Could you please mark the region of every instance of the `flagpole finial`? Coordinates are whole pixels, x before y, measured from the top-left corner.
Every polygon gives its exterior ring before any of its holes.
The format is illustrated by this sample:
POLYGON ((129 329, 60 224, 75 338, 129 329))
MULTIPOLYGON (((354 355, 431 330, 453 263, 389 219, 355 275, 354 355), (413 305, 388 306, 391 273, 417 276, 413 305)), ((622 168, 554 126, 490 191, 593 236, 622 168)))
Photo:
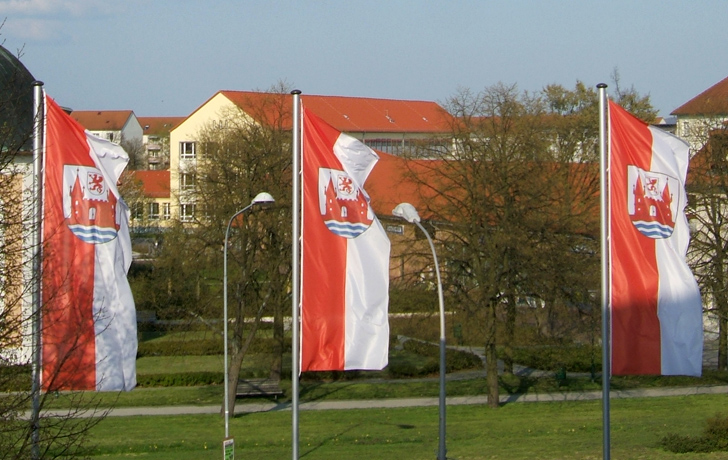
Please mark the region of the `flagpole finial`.
POLYGON ((607 88, 608 86, 607 84, 603 83, 599 83, 595 86, 600 89, 607 88))
POLYGON ((298 95, 302 94, 302 91, 297 89, 295 89, 291 91, 291 94, 294 95, 298 95))
POLYGON ((32 82, 33 87, 34 86, 44 86, 44 82, 39 80, 36 80, 32 82))

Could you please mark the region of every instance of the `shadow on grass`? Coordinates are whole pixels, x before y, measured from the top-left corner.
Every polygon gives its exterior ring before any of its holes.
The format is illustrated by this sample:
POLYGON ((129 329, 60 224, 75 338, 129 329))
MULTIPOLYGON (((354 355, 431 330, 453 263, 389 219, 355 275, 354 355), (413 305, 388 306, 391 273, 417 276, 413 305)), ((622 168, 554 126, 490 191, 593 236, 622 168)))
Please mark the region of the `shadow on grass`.
MULTIPOLYGON (((315 445, 310 447, 307 451, 302 453, 299 457, 303 458, 313 453, 329 444, 333 441, 335 441, 340 437, 352 431, 361 427, 361 424, 357 424, 349 427, 320 441, 320 442, 315 445)), ((416 425, 406 424, 400 424, 382 423, 379 425, 388 425, 394 428, 397 428, 401 430, 411 430, 416 428, 416 425)))
POLYGON ((305 457, 315 452, 335 440, 339 437, 344 435, 361 426, 361 424, 356 424, 349 427, 320 441, 320 442, 301 454, 301 458, 305 457))
POLYGON ((511 374, 509 375, 505 375, 499 376, 499 385, 509 394, 523 394, 535 389, 539 379, 535 377, 516 376, 511 374))
POLYGON ((336 385, 326 385, 330 382, 322 381, 306 381, 301 383, 299 389, 299 397, 308 401, 313 401, 326 400, 330 396, 343 391, 353 386, 358 382, 352 381, 346 383, 340 382, 336 385))

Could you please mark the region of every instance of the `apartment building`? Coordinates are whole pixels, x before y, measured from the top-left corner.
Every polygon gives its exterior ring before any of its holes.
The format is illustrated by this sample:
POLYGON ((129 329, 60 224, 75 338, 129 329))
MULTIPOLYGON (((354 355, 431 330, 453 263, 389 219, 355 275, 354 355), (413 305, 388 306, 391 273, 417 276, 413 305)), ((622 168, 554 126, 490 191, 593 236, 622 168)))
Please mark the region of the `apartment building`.
POLYGON ((690 143, 693 154, 697 153, 707 142, 711 131, 718 128, 725 129, 728 118, 728 76, 722 80, 694 97, 670 113, 677 117, 676 134, 690 143))
MULTIPOLYGON (((338 130, 357 138, 377 151, 396 155, 418 143, 425 141, 436 144, 447 145, 451 131, 451 118, 436 102, 333 96, 304 95, 300 98, 305 106, 338 130)), ((202 130, 211 128, 224 129, 231 116, 239 116, 251 123, 271 126, 278 123, 284 129, 291 129, 292 121, 290 114, 278 121, 282 113, 291 113, 292 97, 288 94, 236 91, 219 91, 174 128, 170 134, 170 187, 172 206, 171 214, 173 219, 189 222, 194 220, 197 204, 189 192, 193 188, 196 179, 193 172, 195 165, 203 159, 198 140, 202 130)))
POLYGON ((129 170, 122 173, 122 185, 133 195, 126 198, 130 207, 130 232, 135 235, 159 233, 171 224, 170 177, 170 170, 129 170), (131 184, 123 184, 129 182, 131 184))
POLYGON ((138 120, 143 130, 142 143, 144 154, 143 165, 136 169, 159 170, 165 170, 169 168, 170 154, 170 133, 173 128, 184 120, 184 117, 139 117, 138 120))
POLYGON ((114 143, 119 144, 123 141, 137 141, 141 144, 142 138, 142 128, 137 118, 132 110, 119 110, 99 111, 91 110, 87 111, 75 110, 71 113, 71 117, 81 124, 84 128, 93 134, 114 143))

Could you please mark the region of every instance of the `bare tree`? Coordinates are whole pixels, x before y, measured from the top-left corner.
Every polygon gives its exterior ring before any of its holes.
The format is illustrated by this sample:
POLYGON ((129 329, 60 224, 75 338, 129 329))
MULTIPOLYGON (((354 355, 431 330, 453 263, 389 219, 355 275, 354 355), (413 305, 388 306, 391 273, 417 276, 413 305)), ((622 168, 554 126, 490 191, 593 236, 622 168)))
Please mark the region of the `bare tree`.
MULTIPOLYGON (((429 171, 416 173, 424 193, 436 196, 428 212, 437 223, 437 236, 445 253, 449 290, 458 305, 475 318, 482 314, 487 365, 489 405, 498 406, 497 345, 504 348, 504 371, 509 374, 513 369, 512 345, 515 339, 518 316, 535 307, 543 312, 541 332, 571 340, 580 340, 579 329, 585 329, 583 336, 593 335, 594 295, 598 288, 599 181, 598 158, 598 107, 596 93, 579 81, 573 90, 552 84, 539 94, 520 93, 515 86, 498 84, 476 94, 464 88, 448 101, 445 108, 453 117, 453 150, 431 149, 416 155, 441 160, 430 162, 429 171), (573 320, 581 315, 585 316, 582 323, 573 320)), ((650 100, 637 97, 645 109, 650 100)))
POLYGON ((168 300, 173 309, 172 315, 193 317, 221 333, 220 323, 209 320, 222 317, 222 292, 223 244, 227 225, 232 216, 248 205, 259 192, 265 191, 274 196, 276 203, 273 208, 262 211, 252 208, 231 223, 228 252, 228 304, 231 354, 229 371, 230 411, 234 408, 236 387, 244 358, 261 325, 264 316, 273 316, 275 347, 272 351, 271 376, 280 379, 283 353, 286 348, 283 335, 283 311, 290 303, 290 227, 291 163, 290 128, 292 119, 290 97, 282 88, 276 88, 250 104, 255 113, 244 113, 237 109, 222 114, 220 119, 203 128, 197 136, 200 157, 195 168, 186 172, 193 185, 189 192, 196 205, 196 222, 165 233, 163 252, 154 265, 159 275, 166 278, 168 300))
POLYGON ((706 130, 703 136, 708 138, 703 148, 692 158, 687 182, 688 208, 692 237, 688 253, 688 258, 691 268, 696 276, 704 299, 704 310, 717 322, 718 344, 718 370, 728 370, 728 261, 725 257, 728 253, 728 131, 724 128, 706 130))
POLYGON ((541 99, 525 94, 519 94, 516 87, 499 84, 476 94, 464 89, 449 100, 446 108, 453 116, 454 151, 445 153, 429 152, 430 158, 439 154, 443 161, 435 163, 426 184, 434 189, 440 198, 429 212, 438 221, 448 223, 438 228, 438 237, 444 249, 450 289, 460 307, 473 316, 483 314, 485 350, 487 365, 489 406, 498 407, 498 381, 497 354, 499 319, 506 314, 506 324, 512 324, 517 300, 533 291, 534 283, 533 269, 548 230, 542 216, 550 204, 542 183, 535 179, 543 169, 542 160, 548 146, 548 138, 540 127, 545 109, 541 99))
POLYGON ((0 46, 0 391, 4 393, 0 399, 0 459, 57 458, 74 458, 84 452, 89 429, 100 421, 104 414, 98 407, 98 399, 94 394, 72 393, 64 395, 67 410, 49 413, 46 404, 57 397, 53 394, 46 393, 34 394, 31 388, 31 379, 29 362, 31 345, 31 324, 34 320, 30 299, 30 288, 37 280, 37 274, 32 270, 34 248, 30 246, 30 235, 38 229, 28 224, 37 200, 31 189, 31 142, 34 126, 41 121, 33 119, 33 78, 16 57, 0 46), (29 417, 27 411, 36 395, 39 418, 29 417))

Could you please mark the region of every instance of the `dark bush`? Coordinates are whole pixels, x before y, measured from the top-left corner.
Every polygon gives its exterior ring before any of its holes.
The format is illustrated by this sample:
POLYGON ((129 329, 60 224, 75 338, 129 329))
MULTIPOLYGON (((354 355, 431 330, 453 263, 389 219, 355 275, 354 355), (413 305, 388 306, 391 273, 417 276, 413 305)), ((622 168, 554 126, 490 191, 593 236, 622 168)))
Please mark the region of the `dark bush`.
POLYGON ((413 288, 408 290, 392 289, 389 296, 389 311, 395 313, 428 312, 435 314, 438 313, 437 292, 424 289, 413 288))
MULTIPOLYGON (((483 365, 482 360, 476 355, 465 350, 446 349, 446 373, 470 369, 482 369, 483 365)), ((439 362, 440 350, 439 345, 415 340, 409 340, 403 343, 404 350, 423 356, 435 359, 436 367, 435 372, 439 371, 439 362)))
POLYGON ((197 386, 219 384, 224 384, 224 374, 220 372, 189 372, 187 373, 165 374, 150 374, 137 376, 137 385, 140 387, 159 387, 182 386, 197 386))
POLYGON ((513 356, 514 362, 531 368, 545 370, 557 371, 561 369, 570 372, 591 372, 596 369, 601 369, 601 349, 595 347, 579 345, 545 345, 547 346, 523 347, 515 347, 513 351, 513 356))
POLYGON ((439 363, 433 359, 429 359, 422 365, 415 365, 414 363, 404 360, 390 360, 387 370, 390 377, 395 378, 403 378, 424 377, 438 372, 439 368, 439 363))
MULTIPOLYGON (((361 378, 367 374, 365 372, 356 370, 351 370, 347 371, 315 371, 303 372, 300 377, 300 381, 315 381, 319 382, 324 381, 342 381, 355 380, 361 378)), ((290 377, 288 374, 283 377, 290 377)), ((378 371, 370 371, 375 373, 378 371)))
POLYGON ((0 366, 0 392, 27 391, 31 386, 31 369, 30 365, 19 365, 15 366, 0 366))
POLYGON ((683 436, 675 434, 669 434, 662 438, 661 443, 662 447, 669 451, 676 453, 728 451, 728 416, 723 416, 717 413, 715 416, 707 419, 702 436, 697 437, 691 436, 683 436))
MULTIPOLYGON (((170 340, 140 342, 138 346, 137 357, 154 356, 189 356, 218 355, 223 353, 223 342, 221 338, 216 339, 170 340)), ((270 338, 257 338, 251 342, 248 353, 269 353, 273 351, 275 344, 274 339, 270 338)), ((288 345, 289 350, 290 352, 290 345, 288 345)))

